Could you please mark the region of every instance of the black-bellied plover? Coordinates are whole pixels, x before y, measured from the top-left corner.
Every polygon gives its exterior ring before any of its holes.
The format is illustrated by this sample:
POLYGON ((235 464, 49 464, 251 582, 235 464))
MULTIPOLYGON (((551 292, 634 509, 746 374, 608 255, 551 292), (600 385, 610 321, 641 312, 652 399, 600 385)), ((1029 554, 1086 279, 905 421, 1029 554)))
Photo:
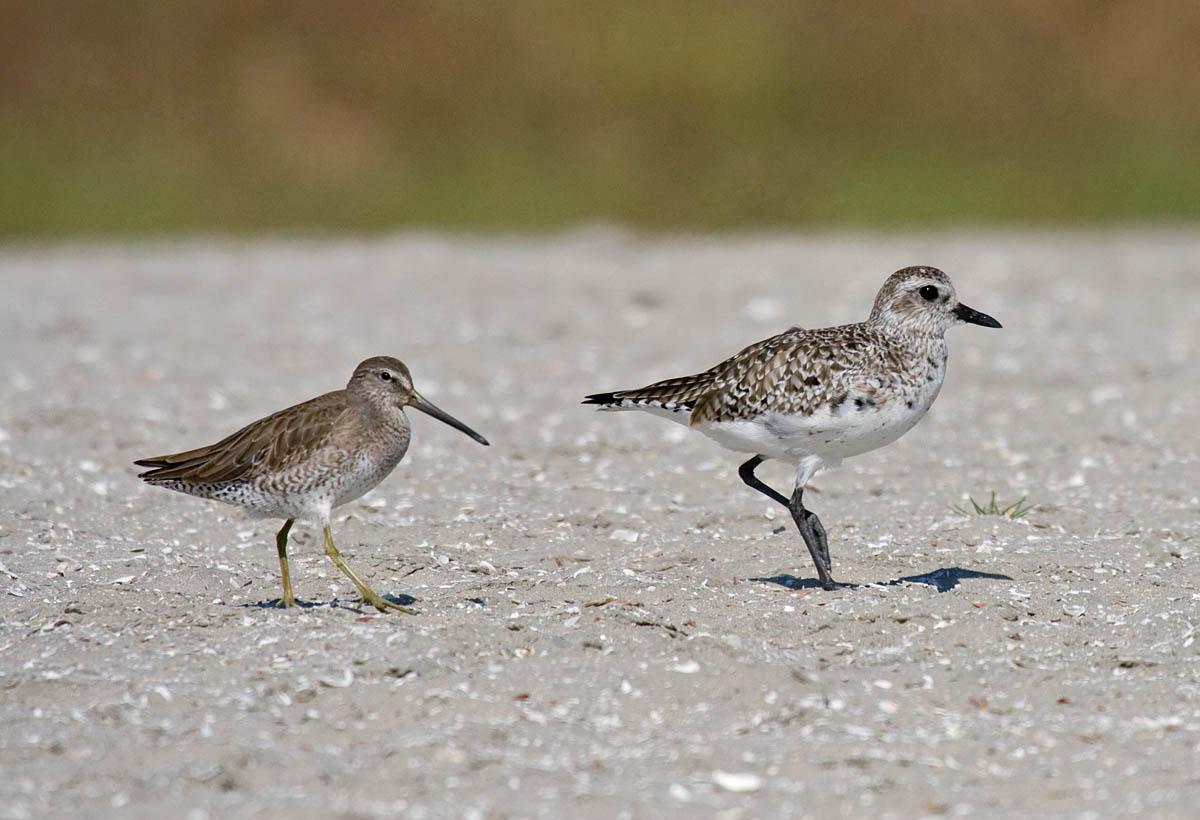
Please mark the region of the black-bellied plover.
POLYGON ((826 532, 816 515, 802 505, 804 486, 819 470, 838 466, 843 458, 864 453, 895 441, 923 417, 939 393, 946 373, 947 349, 944 334, 951 325, 965 322, 999 329, 998 321, 959 302, 949 277, 932 267, 909 267, 893 273, 882 286, 866 322, 816 330, 793 329, 750 346, 701 374, 661 381, 639 389, 589 395, 584 402, 608 410, 639 409, 686 424, 731 450, 754 455, 738 469, 744 483, 788 508, 813 559, 822 588, 834 589, 826 532), (779 459, 796 465, 795 487, 789 499, 755 477, 755 468, 766 459, 779 459))
POLYGON ((353 583, 364 601, 381 610, 413 611, 377 595, 352 572, 335 546, 329 529, 332 509, 358 498, 379 484, 400 463, 410 443, 410 425, 402 408, 412 406, 464 432, 483 446, 489 441, 421 396, 414 388, 407 366, 393 357, 373 357, 358 364, 345 389, 331 392, 259 419, 217 443, 181 453, 137 460, 135 465, 152 468, 138 476, 150 484, 242 507, 253 516, 287 519, 275 537, 283 581, 282 607, 295 606, 286 553, 287 536, 296 518, 322 523, 326 554, 353 583))

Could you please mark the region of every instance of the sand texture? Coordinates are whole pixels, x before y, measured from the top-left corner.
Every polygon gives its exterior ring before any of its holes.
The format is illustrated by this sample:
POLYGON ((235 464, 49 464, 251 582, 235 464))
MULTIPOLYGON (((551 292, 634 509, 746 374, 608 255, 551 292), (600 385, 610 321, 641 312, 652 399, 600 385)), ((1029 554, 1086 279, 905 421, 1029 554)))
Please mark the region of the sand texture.
MULTIPOLYGON (((1200 317, 1200 234, 1179 232, 686 237, 651 239, 600 229, 538 239, 412 235, 380 239, 173 242, 0 248, 0 818, 232 818, 491 818, 1194 817, 1200 801, 1200 317), (962 301, 1001 320, 1005 329, 952 328, 948 381, 928 417, 899 442, 816 477, 805 500, 827 525, 836 579, 857 585, 824 593, 787 514, 737 480, 738 456, 679 426, 643 414, 600 414, 578 405, 583 395, 693 373, 779 330, 861 321, 888 273, 908 264, 934 264, 952 275, 962 301), (292 576, 302 609, 268 609, 281 592, 272 520, 250 520, 238 509, 142 485, 131 460, 209 443, 262 415, 343 385, 357 362, 378 353, 406 361, 419 391, 493 441, 490 448, 411 410, 414 443, 402 465, 374 492, 336 511, 332 530, 347 561, 377 591, 413 605, 420 614, 383 616, 354 604, 352 587, 323 554, 319 530, 301 522, 292 531, 292 576), (951 505, 1028 497, 1028 516, 958 516, 951 505)), ((791 469, 769 462, 759 477, 790 490, 791 469)))

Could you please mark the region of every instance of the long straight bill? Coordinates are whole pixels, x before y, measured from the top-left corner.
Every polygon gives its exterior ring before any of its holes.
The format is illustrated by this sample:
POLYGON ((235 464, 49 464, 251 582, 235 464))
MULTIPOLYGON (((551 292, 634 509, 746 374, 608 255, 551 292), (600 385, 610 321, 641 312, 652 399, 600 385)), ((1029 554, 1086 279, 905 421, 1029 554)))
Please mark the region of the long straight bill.
POLYGON ((408 404, 413 407, 463 432, 482 445, 488 446, 489 442, 482 436, 463 423, 430 402, 414 390, 408 404))

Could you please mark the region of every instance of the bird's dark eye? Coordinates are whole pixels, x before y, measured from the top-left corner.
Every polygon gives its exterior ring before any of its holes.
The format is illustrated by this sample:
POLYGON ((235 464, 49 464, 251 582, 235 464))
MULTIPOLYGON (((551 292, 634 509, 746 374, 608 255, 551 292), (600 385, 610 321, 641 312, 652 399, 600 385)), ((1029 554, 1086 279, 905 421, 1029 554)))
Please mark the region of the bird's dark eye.
POLYGON ((935 286, 927 285, 920 288, 919 293, 921 297, 930 302, 935 301, 939 295, 938 289, 935 286))
POLYGON ((381 371, 380 376, 381 380, 385 381, 389 381, 393 378, 391 372, 384 370, 386 371, 381 371))

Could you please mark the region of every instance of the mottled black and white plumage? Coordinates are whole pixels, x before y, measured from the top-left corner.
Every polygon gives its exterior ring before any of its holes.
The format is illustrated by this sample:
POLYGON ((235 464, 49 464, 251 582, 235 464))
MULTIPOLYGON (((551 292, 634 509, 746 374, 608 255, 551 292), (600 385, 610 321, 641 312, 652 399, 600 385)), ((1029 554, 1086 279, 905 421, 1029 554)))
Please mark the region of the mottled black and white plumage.
POLYGON ((700 431, 728 449, 754 455, 740 470, 746 483, 789 507, 812 553, 823 587, 832 589, 828 552, 820 522, 800 502, 804 486, 818 470, 837 466, 843 458, 868 452, 898 439, 922 418, 940 392, 947 366, 946 329, 963 322, 998 328, 999 322, 960 303, 947 275, 931 267, 909 267, 892 274, 881 288, 866 322, 815 330, 795 328, 752 345, 700 374, 661 381, 639 389, 589 395, 584 402, 609 410, 634 409, 664 416, 700 431), (795 488, 790 500, 762 484, 752 473, 762 460, 774 458, 796 464, 795 488))

